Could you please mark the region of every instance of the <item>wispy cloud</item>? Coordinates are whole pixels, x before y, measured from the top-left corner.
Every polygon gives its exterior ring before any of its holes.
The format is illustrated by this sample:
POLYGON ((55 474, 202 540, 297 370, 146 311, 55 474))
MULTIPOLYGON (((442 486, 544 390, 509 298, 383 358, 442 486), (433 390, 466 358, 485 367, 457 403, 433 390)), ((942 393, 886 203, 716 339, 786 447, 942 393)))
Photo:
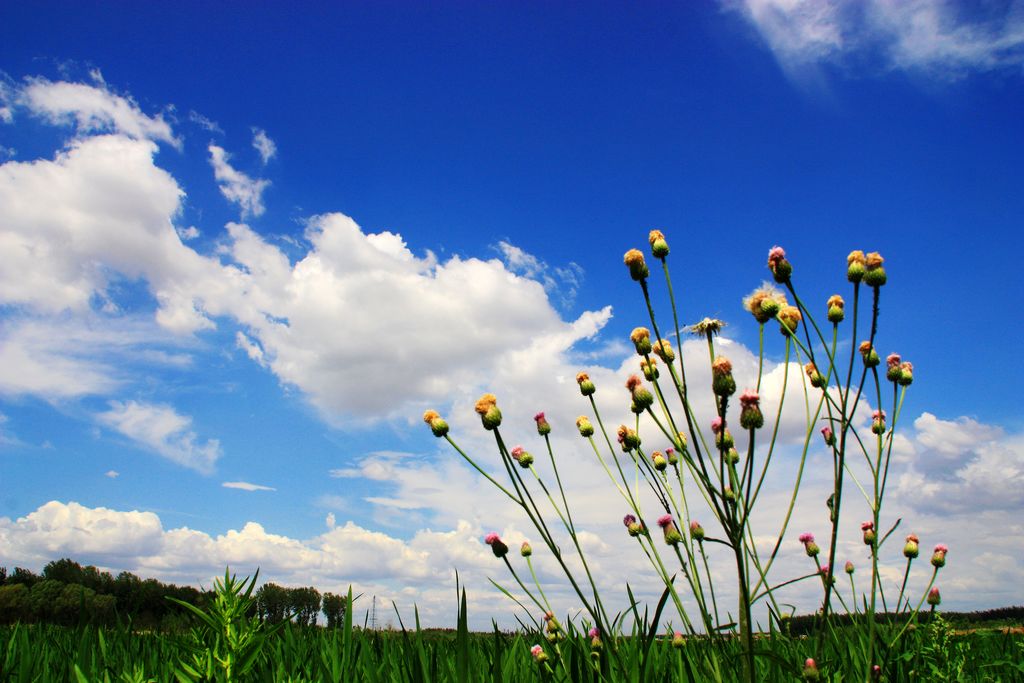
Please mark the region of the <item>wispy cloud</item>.
POLYGON ((210 155, 210 162, 214 170, 214 174, 223 195, 231 202, 239 205, 242 217, 257 217, 263 214, 265 210, 262 200, 262 195, 266 188, 270 186, 270 181, 265 179, 255 179, 231 166, 229 162, 230 156, 224 149, 211 143, 208 148, 210 155))
POLYGON ((230 481, 228 482, 223 482, 221 487, 241 490, 252 492, 257 491, 276 491, 276 488, 251 483, 242 481, 230 481))
POLYGON ((1008 68, 1019 70, 1024 64, 1024 4, 1017 2, 980 5, 940 0, 723 0, 724 6, 741 14, 755 27, 783 67, 793 75, 809 65, 832 63, 860 68, 920 71, 937 78, 957 79, 971 72, 1008 68))
POLYGON ((96 416, 99 422, 127 437, 137 444, 178 464, 205 473, 211 472, 215 462, 222 456, 219 440, 210 439, 202 443, 191 427, 193 418, 177 413, 171 406, 151 404, 134 401, 111 401, 109 410, 96 416))
POLYGON ((262 129, 253 127, 253 139, 252 144, 259 154, 264 165, 265 165, 276 155, 277 149, 275 142, 269 138, 266 132, 262 129))

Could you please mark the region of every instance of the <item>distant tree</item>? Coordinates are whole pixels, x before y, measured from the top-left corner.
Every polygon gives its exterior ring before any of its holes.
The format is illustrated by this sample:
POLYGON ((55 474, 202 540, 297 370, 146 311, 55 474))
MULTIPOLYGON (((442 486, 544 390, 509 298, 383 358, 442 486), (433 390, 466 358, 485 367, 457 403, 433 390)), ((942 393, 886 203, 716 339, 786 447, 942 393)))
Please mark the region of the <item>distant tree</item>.
POLYGON ((6 567, 0 566, 0 586, 4 585, 6 581, 7 572, 6 567))
POLYGON ((42 573, 42 577, 46 579, 58 581, 68 584, 84 584, 83 579, 83 569, 80 564, 67 558, 63 558, 48 563, 43 569, 42 573))
POLYGON ((322 604, 322 608, 326 618, 328 628, 338 628, 342 626, 344 620, 347 597, 329 592, 323 594, 322 604))
POLYGON ((50 579, 43 579, 31 586, 29 601, 30 612, 33 620, 38 621, 54 622, 58 620, 58 601, 65 587, 63 582, 50 579))
POLYGON ((0 587, 0 623, 13 623, 30 620, 30 609, 29 604, 30 590, 24 583, 9 583, 0 587))
POLYGON ((283 622, 289 611, 289 590, 274 583, 266 583, 257 590, 256 595, 258 614, 261 619, 272 624, 283 622))
POLYGON ((289 592, 289 609, 295 622, 301 626, 313 626, 321 609, 321 594, 313 587, 292 588, 289 592))
POLYGON ((19 567, 15 567, 14 571, 7 579, 7 583, 20 583, 25 585, 29 588, 41 580, 41 577, 30 570, 19 567))

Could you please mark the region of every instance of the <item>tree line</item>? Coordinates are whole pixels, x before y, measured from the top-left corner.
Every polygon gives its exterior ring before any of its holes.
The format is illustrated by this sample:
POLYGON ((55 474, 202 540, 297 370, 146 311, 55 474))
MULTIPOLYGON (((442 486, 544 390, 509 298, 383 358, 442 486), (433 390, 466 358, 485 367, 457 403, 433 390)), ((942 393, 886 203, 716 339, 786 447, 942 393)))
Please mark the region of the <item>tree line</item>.
MULTIPOLYGON (((204 608, 214 597, 213 592, 138 577, 130 572, 121 572, 116 575, 65 558, 47 563, 40 575, 21 567, 15 567, 10 573, 0 565, 0 623, 50 623, 64 625, 91 623, 106 625, 120 621, 130 623, 133 628, 177 631, 187 628, 191 618, 186 610, 167 598, 174 598, 204 608)), ((302 626, 317 625, 321 612, 328 628, 338 627, 343 623, 346 600, 345 596, 328 592, 323 594, 313 587, 290 588, 267 582, 258 589, 252 615, 274 624, 287 620, 302 626)))

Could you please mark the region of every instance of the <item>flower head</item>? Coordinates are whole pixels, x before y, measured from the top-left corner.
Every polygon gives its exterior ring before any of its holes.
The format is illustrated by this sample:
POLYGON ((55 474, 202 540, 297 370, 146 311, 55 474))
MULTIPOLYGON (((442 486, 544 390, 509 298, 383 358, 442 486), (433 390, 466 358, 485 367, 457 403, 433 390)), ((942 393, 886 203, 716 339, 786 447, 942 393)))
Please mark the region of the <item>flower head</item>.
POLYGON ((522 557, 530 557, 532 554, 532 547, 528 541, 524 541, 521 545, 520 553, 522 557))
POLYGON ((833 431, 830 426, 826 426, 821 429, 821 433, 825 443, 827 446, 831 446, 835 445, 836 441, 835 435, 833 431))
POLYGON ((778 246, 774 246, 769 252, 768 259, 768 266, 773 275, 776 282, 783 283, 789 281, 792 271, 792 265, 787 261, 784 249, 778 246))
POLYGON ((617 439, 622 448, 623 452, 631 452, 640 446, 641 441, 635 430, 629 428, 621 424, 617 430, 617 439))
POLYGON ((494 394, 486 393, 476 402, 475 411, 481 415, 482 424, 486 430, 493 430, 501 424, 502 418, 501 413, 496 404, 496 398, 494 394))
POLYGON ((913 366, 909 361, 905 361, 900 364, 900 376, 896 381, 901 386, 909 386, 913 381, 913 366))
POLYGON ((840 295, 836 294, 831 296, 827 302, 827 316, 829 321, 835 324, 837 324, 844 319, 844 300, 840 295))
POLYGON ((941 597, 940 592, 938 587, 934 587, 930 589, 927 598, 927 603, 932 606, 937 606, 941 604, 941 597))
POLYGON ((645 378, 649 381, 653 381, 659 377, 659 372, 656 366, 657 364, 656 358, 652 357, 649 358, 641 359, 640 366, 642 372, 645 378))
POLYGON ((623 519, 623 523, 627 528, 633 524, 637 524, 637 518, 632 514, 626 514, 623 519))
POLYGON ((499 558, 503 558, 508 552, 508 547, 501 539, 499 535, 495 532, 490 532, 485 537, 485 543, 490 546, 494 555, 499 558))
POLYGON ((690 530, 691 536, 699 542, 703 541, 705 537, 705 531, 699 522, 693 519, 690 524, 690 530))
POLYGON ((948 552, 948 547, 943 544, 936 545, 931 559, 931 563, 934 567, 939 568, 945 566, 946 560, 946 556, 948 552))
POLYGON ((783 306, 789 305, 785 295, 771 283, 764 282, 760 287, 744 298, 742 302, 744 309, 751 313, 757 322, 764 323, 774 318, 783 306))
POLYGON ((664 339, 660 339, 652 344, 652 352, 666 363, 671 364, 675 359, 675 353, 669 341, 664 339))
POLYGON ((848 264, 847 276, 849 281, 856 284, 862 280, 866 271, 866 259, 863 251, 856 250, 849 253, 847 258, 848 264))
POLYGON ((665 543, 669 545, 676 545, 682 541, 682 537, 671 515, 666 514, 658 519, 658 524, 663 530, 665 543))
POLYGON ((854 574, 855 568, 852 562, 848 560, 845 564, 844 568, 846 573, 850 575, 854 574))
POLYGON ((820 673, 813 658, 807 658, 805 662, 802 674, 805 681, 816 681, 820 680, 820 673))
POLYGON ((646 279, 649 275, 649 270, 645 262, 643 254, 638 249, 631 249, 624 254, 624 262, 629 269, 631 278, 636 281, 640 281, 646 279))
POLYGON ((704 337, 717 335, 726 325, 724 321, 715 318, 705 317, 705 318, 689 327, 690 332, 696 335, 704 337))
POLYGON ((576 377, 576 380, 580 388, 581 394, 584 396, 589 396, 595 393, 596 388, 593 382, 589 377, 588 373, 584 372, 579 372, 576 377))
POLYGON ((664 455, 661 451, 654 451, 651 455, 653 466, 658 471, 664 471, 668 467, 668 462, 664 455))
POLYGON ((884 259, 878 252, 873 252, 866 255, 865 260, 866 271, 863 277, 865 284, 872 287, 879 287, 885 284, 887 280, 886 272, 882 266, 884 259))
POLYGON ((712 387, 715 394, 723 397, 732 395, 736 389, 736 383, 732 375, 732 366, 730 361, 723 356, 719 356, 714 359, 711 366, 712 376, 712 387))
POLYGON ((582 437, 591 437, 594 433, 594 428, 589 420, 588 416, 579 416, 576 421, 576 425, 582 437))
POLYGON ((437 437, 444 437, 448 432, 449 428, 447 422, 441 417, 437 411, 433 410, 428 410, 423 413, 423 421, 429 425, 433 434, 437 437))
POLYGON ((823 388, 826 384, 826 379, 818 369, 814 362, 808 362, 805 366, 805 372, 809 379, 811 386, 815 388, 823 388))
POLYGON ((550 435, 551 427, 546 418, 544 412, 538 412, 534 417, 538 433, 542 436, 550 435))
POLYGON ((531 647, 530 651, 531 655, 535 661, 539 664, 546 662, 548 660, 548 656, 541 645, 538 644, 531 647))
POLYGON ((637 327, 631 333, 630 338, 634 345, 637 353, 640 355, 646 355, 651 353, 652 348, 650 338, 650 331, 644 327, 637 327))
POLYGON ((488 411, 490 407, 496 405, 496 395, 489 393, 484 393, 478 400, 475 405, 475 410, 478 414, 483 415, 488 411))
POLYGON ((802 314, 797 306, 785 305, 779 311, 777 316, 780 321, 780 332, 784 335, 795 334, 802 319, 802 314))
POLYGON ((869 368, 875 367, 880 364, 880 357, 870 341, 865 340, 860 344, 859 349, 865 366, 869 368))
POLYGON ((909 559, 913 559, 919 557, 919 538, 914 534, 909 534, 906 538, 906 540, 903 552, 904 556, 909 559))
POLYGON ((656 229, 649 232, 649 241, 653 256, 660 259, 664 259, 669 254, 669 248, 664 235, 661 231, 656 229))
POLYGON ((808 532, 805 532, 799 536, 799 541, 804 545, 806 554, 810 557, 814 557, 818 555, 821 550, 815 541, 814 535, 808 532))
POLYGON ((521 467, 525 469, 530 467, 530 466, 534 461, 534 457, 521 446, 516 446, 511 449, 510 454, 513 459, 518 462, 521 467))

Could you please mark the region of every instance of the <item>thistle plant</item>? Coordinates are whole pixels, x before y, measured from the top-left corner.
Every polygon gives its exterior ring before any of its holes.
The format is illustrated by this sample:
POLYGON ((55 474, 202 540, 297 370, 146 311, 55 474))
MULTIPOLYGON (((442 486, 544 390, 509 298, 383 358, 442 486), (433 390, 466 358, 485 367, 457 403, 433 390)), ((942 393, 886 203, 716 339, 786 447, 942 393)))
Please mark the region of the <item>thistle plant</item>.
MULTIPOLYGON (((905 573, 895 601, 890 604, 879 572, 883 549, 901 521, 883 520, 882 509, 897 427, 906 393, 913 380, 913 366, 897 354, 888 355, 884 369, 877 351, 880 295, 888 280, 881 254, 852 251, 846 265, 850 304, 839 293, 823 297, 825 322, 819 326, 813 306, 797 292, 793 267, 781 246, 770 249, 767 264, 771 278, 742 301, 759 329, 757 374, 742 387, 718 337, 727 323, 709 316, 683 327, 668 264, 670 250, 664 233, 654 230, 649 237, 652 257, 659 262, 665 283, 660 304, 671 313, 664 319, 658 313, 645 254, 632 248, 623 260, 643 299, 647 319, 629 335, 642 371, 624 381, 633 422, 612 427, 604 422, 594 397, 598 388, 586 371, 576 377, 587 412, 576 420, 576 428, 622 501, 625 527, 663 589, 652 627, 663 617, 679 625, 668 639, 681 648, 690 636, 738 650, 740 665, 734 676, 748 682, 760 679, 754 608, 767 611, 770 627, 782 629, 793 608, 780 602, 779 589, 804 580, 821 584, 816 632, 836 637, 833 615, 839 608, 849 615, 860 635, 857 655, 847 659, 845 676, 869 680, 885 669, 887 653, 902 638, 924 604, 938 605, 937 572, 944 566, 948 549, 940 543, 931 555, 931 579, 917 600, 906 592, 912 564, 919 554, 917 536, 907 536, 905 573), (770 578, 779 554, 796 549, 786 544, 809 453, 823 447, 831 462, 831 491, 821 515, 826 533, 819 544, 808 530, 797 539, 814 566, 805 574, 780 580, 770 578), (849 489, 861 494, 872 516, 861 524, 862 539, 870 554, 867 587, 857 593, 852 561, 845 564, 849 590, 834 575, 839 532, 856 528, 841 512, 849 489), (778 520, 778 509, 762 515, 776 525, 769 550, 755 542, 754 517, 770 471, 780 470, 771 481, 785 480, 787 505, 778 520), (796 465, 777 464, 779 452, 794 448, 780 435, 790 382, 801 389, 805 421, 797 447, 796 465), (735 607, 721 604, 720 573, 712 574, 711 554, 729 557, 738 596, 735 607), (782 355, 782 380, 778 395, 768 404, 762 384, 768 354, 782 355), (711 386, 699 386, 687 380, 695 362, 708 362, 711 386), (708 354, 684 354, 684 333, 698 338, 708 354), (703 424, 698 418, 698 398, 708 397, 714 416, 703 424), (879 610, 898 614, 896 621, 880 621, 879 610), (849 341, 849 354, 841 353, 840 334, 849 341), (777 405, 773 415, 764 415, 762 405, 777 405), (765 338, 775 328, 779 342, 765 338), (650 443, 669 445, 659 450, 648 448, 650 443)), ((475 405, 483 427, 493 435, 503 475, 494 474, 455 443, 442 416, 430 409, 423 420, 527 516, 540 541, 521 553, 530 574, 526 582, 508 555, 508 548, 495 533, 486 538, 496 556, 504 561, 526 604, 495 581, 495 585, 528 612, 544 614, 543 622, 530 616, 548 644, 535 646, 533 656, 547 673, 570 675, 558 650, 576 625, 558 622, 533 569, 531 556, 546 550, 562 570, 582 609, 581 617, 597 636, 590 636, 592 666, 603 675, 632 676, 619 647, 627 614, 643 622, 628 585, 629 607, 614 614, 599 590, 581 543, 550 438, 552 426, 541 412, 534 417, 555 481, 545 480, 535 467, 535 457, 519 446, 509 447, 502 430, 503 417, 494 394, 485 394, 475 405), (576 553, 571 562, 562 552, 565 537, 576 553)), ((829 676, 830 663, 818 637, 792 664, 792 672, 808 681, 829 676)), ((732 657, 716 657, 712 647, 690 669, 721 679, 732 657)))

